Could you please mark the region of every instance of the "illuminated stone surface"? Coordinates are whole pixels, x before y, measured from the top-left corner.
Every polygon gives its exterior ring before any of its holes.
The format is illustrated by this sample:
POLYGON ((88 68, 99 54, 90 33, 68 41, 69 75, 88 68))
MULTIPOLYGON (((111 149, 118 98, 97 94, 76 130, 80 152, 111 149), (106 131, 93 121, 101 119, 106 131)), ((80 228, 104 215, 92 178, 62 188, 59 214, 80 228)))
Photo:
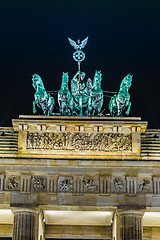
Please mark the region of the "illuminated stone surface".
MULTIPOLYGON (((0 227, 0 237, 13 237, 13 239, 23 239, 23 235, 34 232, 35 239, 54 238, 71 238, 120 240, 124 239, 145 239, 159 239, 160 233, 160 224, 159 220, 160 208, 160 142, 160 130, 146 130, 147 123, 138 118, 81 117, 35 116, 20 116, 20 119, 13 120, 13 128, 0 128, 0 227), (30 226, 31 230, 26 232, 27 222, 33 222, 30 226), (18 238, 20 230, 24 233, 18 238)), ((32 239, 30 235, 27 239, 32 239)))

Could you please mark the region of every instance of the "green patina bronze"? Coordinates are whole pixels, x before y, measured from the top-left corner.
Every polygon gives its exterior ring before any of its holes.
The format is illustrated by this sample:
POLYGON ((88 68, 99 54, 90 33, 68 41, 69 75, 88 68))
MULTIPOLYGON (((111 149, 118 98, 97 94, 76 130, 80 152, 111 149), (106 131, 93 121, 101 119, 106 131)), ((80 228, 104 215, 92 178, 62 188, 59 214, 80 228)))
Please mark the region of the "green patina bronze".
POLYGON ((44 86, 43 82, 41 78, 38 74, 34 74, 32 78, 33 83, 32 84, 36 91, 34 95, 35 100, 33 102, 33 112, 34 114, 38 111, 36 109, 36 105, 40 108, 41 108, 44 114, 45 115, 50 116, 48 115, 52 115, 55 103, 54 98, 49 95, 46 91, 44 87, 44 86))
POLYGON ((101 111, 103 104, 103 92, 101 88, 101 86, 102 76, 101 71, 96 71, 93 81, 93 87, 91 89, 89 101, 89 113, 88 115, 90 116, 101 115, 101 111))
POLYGON ((59 91, 53 91, 58 93, 58 97, 59 113, 53 113, 53 111, 55 104, 54 98, 45 90, 43 82, 41 78, 38 74, 34 74, 32 79, 33 83, 32 84, 36 91, 34 95, 35 100, 33 102, 33 111, 34 115, 37 112, 36 107, 37 106, 42 109, 44 115, 48 116, 52 115, 73 116, 107 116, 118 117, 124 114, 129 115, 131 105, 130 98, 129 90, 131 86, 132 80, 132 75, 128 74, 122 81, 120 85, 119 93, 107 91, 102 91, 101 86, 102 76, 101 71, 96 71, 93 79, 93 83, 89 77, 86 81, 85 77, 85 73, 80 71, 80 66, 81 62, 85 59, 85 55, 82 50, 87 43, 88 37, 81 42, 79 39, 77 43, 69 38, 69 41, 76 51, 73 54, 73 58, 78 64, 78 70, 70 82, 68 73, 63 73, 61 87, 59 91), (105 93, 108 93, 112 95, 110 99, 109 106, 109 113, 104 111, 106 108, 102 111, 102 107, 104 102, 104 97, 110 97, 105 93), (117 93, 113 96, 112 94, 117 93))
POLYGON ((71 82, 71 92, 70 92, 68 84, 69 82, 69 78, 68 73, 63 73, 62 78, 61 88, 58 92, 58 101, 60 112, 63 115, 87 116, 93 116, 98 115, 98 114, 101 110, 103 103, 103 92, 101 88, 101 79, 102 81, 101 75, 102 75, 100 71, 96 71, 93 82, 93 87, 92 85, 92 81, 90 78, 86 80, 85 79, 85 73, 83 72, 78 71, 72 79, 71 82))
POLYGON ((109 106, 110 115, 114 117, 117 117, 122 116, 123 111, 126 109, 126 115, 129 115, 131 105, 130 98, 129 90, 131 86, 132 82, 132 75, 130 74, 128 74, 122 81, 120 85, 120 88, 118 94, 116 94, 112 97, 110 101, 109 106))
POLYGON ((72 115, 73 109, 73 97, 70 92, 68 84, 69 80, 69 78, 68 73, 63 73, 62 78, 61 88, 58 92, 58 101, 60 113, 65 116, 68 115, 72 115))

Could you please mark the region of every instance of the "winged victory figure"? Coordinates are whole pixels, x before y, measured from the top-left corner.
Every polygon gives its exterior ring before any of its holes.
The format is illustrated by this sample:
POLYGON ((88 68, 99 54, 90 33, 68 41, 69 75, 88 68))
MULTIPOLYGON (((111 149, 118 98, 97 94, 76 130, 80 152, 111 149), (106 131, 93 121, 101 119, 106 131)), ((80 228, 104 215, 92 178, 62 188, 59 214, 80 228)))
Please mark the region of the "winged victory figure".
POLYGON ((74 49, 79 50, 83 49, 87 43, 88 39, 88 37, 84 39, 84 40, 80 42, 80 40, 77 40, 77 43, 73 40, 68 37, 68 39, 70 43, 74 48, 74 49))

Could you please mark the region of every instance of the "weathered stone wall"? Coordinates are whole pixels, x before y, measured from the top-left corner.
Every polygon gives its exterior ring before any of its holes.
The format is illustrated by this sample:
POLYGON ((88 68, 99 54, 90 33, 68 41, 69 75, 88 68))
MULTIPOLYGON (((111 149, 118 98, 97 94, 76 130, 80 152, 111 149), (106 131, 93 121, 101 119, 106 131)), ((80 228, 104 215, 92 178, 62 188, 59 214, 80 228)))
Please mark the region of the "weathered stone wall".
POLYGON ((143 227, 143 240, 159 240, 160 238, 160 227, 143 227))
MULTIPOLYGON (((21 116, 20 119, 13 120, 13 129, 0 130, 0 171, 0 208, 11 208, 14 213, 14 238, 17 239, 17 229, 21 229, 22 225, 27 226, 28 222, 29 216, 33 217, 41 222, 41 227, 39 231, 39 238, 69 238, 112 239, 113 235, 116 236, 116 229, 118 229, 118 240, 122 237, 126 237, 128 231, 132 230, 132 236, 138 236, 142 239, 142 217, 145 211, 152 212, 160 212, 160 160, 159 155, 150 154, 155 147, 159 145, 159 135, 150 134, 148 139, 148 135, 144 133, 147 126, 147 122, 142 122, 140 118, 103 118, 97 117, 93 118, 65 117, 45 117, 21 116), (82 211, 109 211, 114 215, 114 219, 110 219, 106 226, 58 225, 49 225, 53 223, 44 224, 43 217, 45 210, 82 211), (24 217, 23 225, 20 220, 18 225, 16 219, 20 219, 22 214, 24 217), (149 157, 148 159, 145 150, 149 147, 149 157), (140 224, 135 227, 136 219, 139 219, 140 224), (154 141, 154 147, 149 145, 154 141), (17 208, 17 214, 13 211, 17 208), (129 219, 127 224, 125 219, 129 219), (112 227, 114 224, 114 234, 112 227)), ((159 238, 159 228, 149 227, 144 227, 144 240, 159 238)), ((7 236, 11 236, 12 226, 8 226, 8 233, 5 225, 0 227, 0 237, 3 229, 7 236)), ((34 231, 36 240, 38 232, 36 226, 29 228, 34 231)))
POLYGON ((86 239, 104 239, 111 240, 112 238, 112 230, 111 226, 71 226, 67 225, 63 226, 57 225, 47 225, 45 228, 45 237, 48 238, 52 237, 53 238, 63 238, 67 239, 71 238, 86 239))

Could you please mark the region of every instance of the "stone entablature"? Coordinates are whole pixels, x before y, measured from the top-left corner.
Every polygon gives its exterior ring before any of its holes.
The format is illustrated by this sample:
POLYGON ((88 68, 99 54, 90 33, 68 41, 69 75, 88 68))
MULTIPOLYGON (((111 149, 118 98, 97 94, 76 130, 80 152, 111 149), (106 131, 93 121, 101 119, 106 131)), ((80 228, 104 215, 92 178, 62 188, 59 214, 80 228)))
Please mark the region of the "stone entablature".
POLYGON ((128 159, 141 159, 141 141, 140 137, 141 133, 145 132, 147 126, 147 122, 143 122, 140 118, 122 118, 100 117, 60 117, 56 116, 50 117, 46 117, 20 116, 19 120, 13 120, 13 124, 14 130, 19 132, 18 143, 18 157, 50 157, 67 158, 67 156, 71 158, 86 158, 90 159, 94 158, 99 159, 115 158, 128 159))
POLYGON ((88 175, 80 175, 76 176, 66 175, 68 176, 62 175, 49 175, 45 176, 26 174, 16 175, 0 175, 0 192, 7 191, 34 192, 38 192, 65 193, 78 193, 87 194, 91 193, 98 194, 115 194, 119 193, 124 194, 149 194, 160 195, 160 177, 138 177, 118 176, 111 177, 113 176, 104 176, 106 175, 101 176, 91 177, 88 175))
POLYGON ((27 226, 30 224, 32 233, 38 234, 34 226, 38 218, 42 224, 38 240, 42 239, 46 237, 53 238, 63 238, 69 226, 61 225, 57 232, 53 232, 53 226, 57 229, 58 225, 51 225, 54 221, 43 222, 46 212, 67 211, 92 211, 113 212, 111 218, 107 220, 108 228, 103 227, 107 234, 98 234, 98 230, 94 231, 94 227, 91 226, 92 235, 90 235, 88 229, 81 228, 82 234, 79 231, 81 224, 77 226, 78 231, 75 233, 72 227, 70 233, 73 238, 87 238, 112 239, 115 235, 117 239, 126 239, 126 235, 130 234, 130 239, 134 239, 136 235, 141 240, 143 222, 141 212, 160 212, 160 160, 157 147, 160 143, 160 135, 158 130, 150 131, 146 131, 147 122, 142 122, 140 118, 119 118, 97 117, 62 117, 20 116, 19 120, 13 120, 13 128, 0 128, 0 143, 1 147, 0 154, 0 208, 13 209, 17 207, 18 211, 14 212, 13 240, 21 228, 24 230, 24 235, 28 234, 27 226), (156 159, 143 159, 148 156, 157 157, 156 159), (38 213, 33 212, 36 208, 38 213), (117 232, 113 230, 119 229, 117 232))

